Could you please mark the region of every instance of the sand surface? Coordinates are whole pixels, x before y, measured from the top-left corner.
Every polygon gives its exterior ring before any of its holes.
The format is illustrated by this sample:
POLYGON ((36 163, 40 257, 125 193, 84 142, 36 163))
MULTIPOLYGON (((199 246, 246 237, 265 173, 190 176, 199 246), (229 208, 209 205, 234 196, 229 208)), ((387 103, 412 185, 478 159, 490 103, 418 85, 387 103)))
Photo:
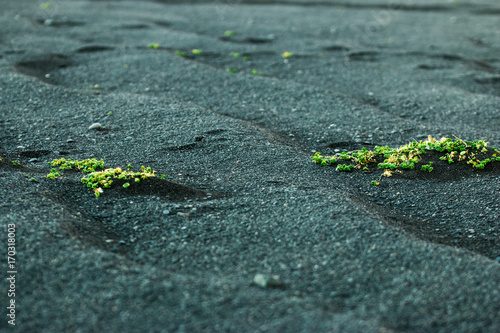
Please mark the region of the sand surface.
POLYGON ((2 263, 0 330, 31 332, 500 332, 500 162, 480 171, 465 164, 437 163, 432 174, 414 170, 382 179, 378 187, 370 184, 382 171, 344 173, 312 163, 311 156, 317 151, 327 154, 385 145, 395 147, 430 136, 489 141, 489 145, 500 148, 500 6, 496 0, 357 1, 53 1, 15 0, 0 3, 0 213, 2 253, 7 253, 9 223, 15 225, 15 298, 10 297, 6 255, 2 263), (55 181, 44 177, 52 169, 46 162, 62 158, 77 160, 92 158, 103 159, 106 167, 147 166, 165 175, 123 188, 118 182, 98 198, 80 180, 84 174, 67 170, 55 181), (252 282, 256 274, 277 275, 278 286, 261 287, 252 282), (6 321, 10 299, 16 299, 15 328, 6 321), (93 123, 101 123, 101 129, 88 129, 93 123))

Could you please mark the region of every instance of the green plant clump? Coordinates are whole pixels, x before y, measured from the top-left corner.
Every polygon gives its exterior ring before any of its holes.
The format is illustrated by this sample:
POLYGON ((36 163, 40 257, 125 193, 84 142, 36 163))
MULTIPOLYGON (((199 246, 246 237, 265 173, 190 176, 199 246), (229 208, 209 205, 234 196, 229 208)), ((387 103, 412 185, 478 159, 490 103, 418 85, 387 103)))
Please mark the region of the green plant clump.
MULTIPOLYGON (((133 180, 137 183, 144 179, 156 177, 156 172, 149 167, 142 166, 140 172, 124 171, 120 168, 110 168, 103 171, 98 171, 90 173, 85 179, 85 177, 81 179, 82 183, 86 184, 88 188, 92 188, 96 197, 99 197, 102 192, 103 194, 103 188, 110 188, 112 183, 113 183, 113 179, 133 180)), ((127 181, 123 186, 125 189, 131 185, 127 181)))
POLYGON ((25 175, 26 179, 30 182, 35 182, 37 181, 36 178, 32 177, 28 176, 30 175, 25 175))
MULTIPOLYGON (((464 161, 476 169, 484 169, 488 163, 496 162, 500 162, 500 151, 495 148, 488 149, 486 140, 474 141, 469 141, 458 139, 442 138, 440 141, 430 136, 424 141, 414 141, 398 148, 391 148, 387 146, 376 146, 372 152, 364 147, 360 151, 344 152, 330 156, 324 156, 319 152, 315 153, 312 158, 315 163, 323 165, 332 165, 337 164, 337 171, 350 171, 354 168, 363 170, 369 172, 368 164, 377 164, 378 169, 385 169, 381 176, 391 177, 393 172, 402 172, 402 169, 414 169, 417 164, 421 161, 424 154, 429 151, 434 151, 444 154, 439 159, 447 162, 450 164, 457 162, 464 161), (350 161, 354 164, 347 165, 345 164, 338 164, 340 161, 350 161)), ((434 170, 433 162, 431 161, 427 164, 422 164, 420 170, 430 172, 434 170)), ((372 185, 378 185, 379 181, 372 181, 372 185)))
POLYGON ((95 159, 95 158, 91 159, 81 160, 81 161, 62 158, 63 159, 55 159, 47 164, 54 166, 58 166, 60 170, 66 170, 77 169, 87 173, 94 172, 97 168, 104 169, 104 161, 95 159))
POLYGON ((339 164, 337 166, 337 170, 340 171, 344 171, 348 172, 352 170, 354 166, 353 165, 339 164))
MULTIPOLYGON (((136 184, 147 178, 156 177, 156 172, 149 167, 142 166, 140 172, 132 172, 133 166, 129 164, 126 167, 127 171, 125 171, 120 168, 110 168, 100 171, 95 171, 98 169, 104 169, 104 161, 95 159, 96 158, 77 161, 79 160, 74 160, 62 158, 53 160, 47 163, 52 166, 59 167, 59 169, 54 168, 44 177, 54 180, 63 176, 62 175, 59 170, 66 170, 77 169, 83 172, 88 173, 87 177, 82 178, 81 182, 85 184, 94 191, 95 196, 98 197, 103 193, 103 188, 110 188, 114 178, 115 179, 133 180, 136 184)), ((125 188, 129 187, 130 183, 126 182, 123 186, 125 188)), ((162 175, 162 179, 166 179, 166 175, 162 175)))
POLYGON ((45 176, 48 180, 49 179, 55 180, 57 178, 62 176, 62 175, 59 171, 58 169, 51 169, 50 173, 45 176))
POLYGON ((49 174, 44 177, 54 180, 55 179, 63 175, 58 171, 63 170, 68 170, 77 169, 83 172, 87 173, 94 172, 97 168, 104 169, 104 161, 95 159, 95 158, 91 159, 81 160, 81 161, 62 158, 63 159, 55 159, 47 164, 55 167, 59 167, 60 170, 53 168, 49 174))
POLYGON ((426 165, 422 165, 421 169, 422 171, 426 171, 431 172, 433 169, 432 164, 434 163, 430 162, 428 162, 430 163, 426 165))

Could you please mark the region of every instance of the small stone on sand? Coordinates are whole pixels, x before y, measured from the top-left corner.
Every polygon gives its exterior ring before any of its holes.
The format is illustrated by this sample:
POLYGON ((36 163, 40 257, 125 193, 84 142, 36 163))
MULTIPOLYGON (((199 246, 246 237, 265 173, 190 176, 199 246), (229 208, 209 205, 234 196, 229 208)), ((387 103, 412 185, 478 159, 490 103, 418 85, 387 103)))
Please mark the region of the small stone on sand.
POLYGON ((275 275, 261 274, 259 273, 254 276, 253 283, 261 287, 266 288, 284 288, 284 283, 278 278, 280 277, 275 275))
POLYGON ((94 129, 97 130, 102 128, 102 125, 99 123, 93 123, 89 128, 90 130, 94 129))

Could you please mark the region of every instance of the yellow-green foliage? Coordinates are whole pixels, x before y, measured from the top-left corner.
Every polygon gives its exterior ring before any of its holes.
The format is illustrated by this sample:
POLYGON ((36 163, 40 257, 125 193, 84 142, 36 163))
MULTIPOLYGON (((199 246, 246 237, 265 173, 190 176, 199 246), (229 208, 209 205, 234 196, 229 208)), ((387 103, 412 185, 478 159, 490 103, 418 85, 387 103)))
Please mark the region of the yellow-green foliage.
MULTIPOLYGON (((102 171, 96 171, 96 169, 104 169, 104 160, 91 159, 81 160, 82 161, 61 158, 63 159, 53 160, 47 164, 60 167, 57 169, 53 168, 49 174, 44 177, 53 180, 62 176, 59 170, 65 170, 77 169, 90 174, 86 177, 82 178, 81 181, 87 185, 87 187, 92 188, 96 197, 99 197, 102 192, 103 194, 103 188, 109 188, 113 182, 113 179, 132 179, 137 183, 144 179, 156 177, 156 172, 149 167, 142 166, 140 172, 135 172, 131 171, 133 168, 130 164, 125 168, 129 171, 125 171, 120 168, 109 168, 102 171)), ((126 183, 122 187, 127 188, 130 184, 126 183)), ((165 179, 164 175, 162 175, 162 179, 165 179)))
MULTIPOLYGON (((96 196, 98 198, 102 192, 103 194, 103 188, 109 188, 113 182, 113 179, 126 179, 124 180, 133 179, 137 183, 144 179, 156 177, 156 172, 149 167, 147 168, 142 166, 140 172, 124 171, 120 168, 110 168, 103 171, 95 172, 90 173, 87 177, 81 179, 82 183, 87 184, 87 187, 92 188, 96 196)), ((122 186, 126 188, 131 184, 126 183, 122 186)))
POLYGON ((93 172, 98 168, 104 168, 104 161, 95 159, 95 158, 91 159, 81 160, 81 161, 62 158, 63 159, 55 159, 47 164, 54 166, 59 166, 59 170, 68 170, 76 168, 77 169, 87 173, 93 172))
MULTIPOLYGON (((498 149, 494 148, 488 150, 486 140, 475 141, 468 141, 460 139, 453 140, 449 138, 442 138, 440 141, 430 136, 424 141, 414 141, 398 148, 391 148, 387 146, 376 146, 372 152, 365 147, 358 151, 344 152, 330 156, 324 156, 318 151, 312 158, 315 163, 323 165, 337 165, 337 171, 350 171, 354 168, 370 172, 368 167, 369 163, 376 163, 378 158, 384 158, 383 163, 377 163, 378 169, 384 169, 383 176, 391 177, 393 171, 401 172, 401 169, 413 169, 422 159, 422 155, 429 151, 436 151, 442 153, 440 160, 446 161, 450 164, 459 161, 465 161, 476 169, 484 169, 487 164, 496 161, 500 161, 500 153, 498 149), (354 164, 347 165, 345 164, 339 164, 340 161, 350 161, 354 164)), ((421 166, 421 170, 429 172, 433 170, 433 161, 421 166)), ((373 184, 378 186, 374 180, 373 184)))

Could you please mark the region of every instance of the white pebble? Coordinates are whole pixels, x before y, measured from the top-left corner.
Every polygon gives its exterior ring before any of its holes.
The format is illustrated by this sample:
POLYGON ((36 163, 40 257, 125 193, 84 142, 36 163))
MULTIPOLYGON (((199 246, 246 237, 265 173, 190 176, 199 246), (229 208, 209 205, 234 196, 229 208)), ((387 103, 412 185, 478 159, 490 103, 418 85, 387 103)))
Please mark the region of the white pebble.
POLYGON ((88 128, 92 130, 93 129, 101 129, 102 127, 103 126, 99 123, 94 123, 88 128))

